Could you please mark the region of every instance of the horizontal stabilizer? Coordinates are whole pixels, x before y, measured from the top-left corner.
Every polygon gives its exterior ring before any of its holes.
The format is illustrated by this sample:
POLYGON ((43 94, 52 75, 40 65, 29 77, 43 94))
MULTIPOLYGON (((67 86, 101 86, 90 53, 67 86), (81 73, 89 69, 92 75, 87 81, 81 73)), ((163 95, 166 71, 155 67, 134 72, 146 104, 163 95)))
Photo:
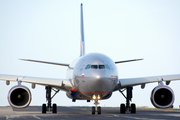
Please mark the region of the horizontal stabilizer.
POLYGON ((58 65, 65 66, 69 66, 69 64, 61 63, 50 62, 44 61, 35 60, 27 59, 21 59, 19 60, 27 61, 36 62, 48 64, 58 65))
POLYGON ((131 59, 133 60, 128 60, 120 61, 116 61, 115 64, 121 63, 130 62, 142 60, 144 59, 131 59))

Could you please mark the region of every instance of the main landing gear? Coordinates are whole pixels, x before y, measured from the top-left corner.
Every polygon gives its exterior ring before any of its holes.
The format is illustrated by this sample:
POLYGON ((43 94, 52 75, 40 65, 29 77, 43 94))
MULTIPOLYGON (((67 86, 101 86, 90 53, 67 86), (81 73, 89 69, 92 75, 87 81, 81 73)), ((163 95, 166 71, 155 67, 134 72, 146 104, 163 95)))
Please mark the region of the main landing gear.
POLYGON ((126 99, 126 106, 125 104, 121 104, 120 107, 120 113, 124 114, 126 111, 129 111, 133 114, 137 113, 136 112, 136 105, 135 104, 131 104, 130 106, 130 102, 132 98, 132 93, 133 87, 128 87, 125 89, 121 90, 119 90, 126 99), (125 90, 126 90, 126 97, 123 92, 125 90))
POLYGON ((98 99, 99 98, 100 99, 99 95, 98 97, 96 97, 95 96, 94 102, 95 106, 92 107, 92 114, 94 115, 96 111, 98 114, 101 114, 101 107, 96 105, 98 105, 99 104, 98 99))
POLYGON ((55 104, 54 103, 51 107, 51 101, 54 96, 60 91, 58 90, 56 90, 49 86, 47 86, 45 87, 46 91, 46 95, 47 105, 46 107, 46 104, 43 104, 42 107, 42 113, 46 113, 46 111, 52 111, 52 113, 57 113, 57 105, 55 104), (55 93, 51 98, 51 90, 54 90, 55 92, 55 93))

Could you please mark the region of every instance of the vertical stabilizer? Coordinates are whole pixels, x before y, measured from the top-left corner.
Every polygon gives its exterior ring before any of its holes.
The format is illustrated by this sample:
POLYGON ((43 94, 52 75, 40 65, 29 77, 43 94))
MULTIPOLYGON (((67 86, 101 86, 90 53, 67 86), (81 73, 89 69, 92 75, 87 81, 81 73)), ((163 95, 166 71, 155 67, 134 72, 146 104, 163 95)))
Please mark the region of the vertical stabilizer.
POLYGON ((84 34, 84 30, 83 17, 83 5, 81 2, 81 19, 80 17, 81 21, 81 24, 80 22, 81 26, 81 35, 80 48, 80 56, 86 55, 85 54, 85 47, 84 34))

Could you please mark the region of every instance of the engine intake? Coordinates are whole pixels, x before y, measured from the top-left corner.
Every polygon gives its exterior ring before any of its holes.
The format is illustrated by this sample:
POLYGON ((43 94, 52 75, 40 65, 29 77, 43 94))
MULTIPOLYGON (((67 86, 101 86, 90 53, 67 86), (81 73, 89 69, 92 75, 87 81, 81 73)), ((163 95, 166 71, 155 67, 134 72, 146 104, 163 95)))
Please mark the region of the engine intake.
POLYGON ((172 106, 174 102, 174 94, 173 90, 169 87, 164 85, 160 85, 156 87, 152 90, 151 97, 151 101, 154 106, 154 107, 159 108, 163 108, 161 109, 168 108, 172 107, 172 106))
POLYGON ((29 89, 25 86, 19 85, 12 87, 9 92, 8 95, 8 101, 10 105, 14 108, 15 108, 19 109, 28 107, 31 101, 31 93, 29 89))

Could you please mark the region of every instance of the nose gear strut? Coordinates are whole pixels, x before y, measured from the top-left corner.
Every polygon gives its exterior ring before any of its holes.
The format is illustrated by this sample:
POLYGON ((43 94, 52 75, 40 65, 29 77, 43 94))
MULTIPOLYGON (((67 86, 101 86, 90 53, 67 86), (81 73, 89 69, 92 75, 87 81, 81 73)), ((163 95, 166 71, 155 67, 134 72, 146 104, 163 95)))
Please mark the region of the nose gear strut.
POLYGON ((95 114, 96 111, 98 114, 101 114, 101 107, 96 105, 101 104, 98 102, 98 98, 96 96, 96 99, 94 101, 95 106, 92 107, 92 114, 95 114))

